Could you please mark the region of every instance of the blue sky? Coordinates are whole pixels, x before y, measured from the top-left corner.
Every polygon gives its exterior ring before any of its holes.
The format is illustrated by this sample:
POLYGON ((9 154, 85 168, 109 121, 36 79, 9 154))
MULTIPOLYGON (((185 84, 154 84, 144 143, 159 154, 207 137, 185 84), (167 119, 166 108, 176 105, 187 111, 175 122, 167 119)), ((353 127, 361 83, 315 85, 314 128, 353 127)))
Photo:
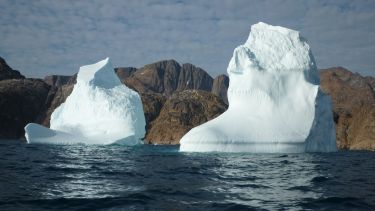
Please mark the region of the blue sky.
POLYGON ((31 77, 43 77, 49 74, 58 74, 67 75, 75 73, 81 65, 92 63, 109 56, 115 66, 130 66, 141 67, 146 64, 160 60, 173 58, 182 63, 192 63, 206 70, 213 76, 226 72, 226 68, 234 48, 246 41, 251 25, 260 21, 275 25, 280 25, 300 31, 308 40, 320 68, 335 66, 343 66, 355 72, 375 76, 375 1, 356 0, 351 1, 339 0, 324 1, 282 0, 261 0, 257 1, 243 0, 200 0, 181 1, 183 0, 164 1, 120 0, 54 0, 0 0, 0 56, 6 59, 10 66, 21 71, 25 75, 31 77))

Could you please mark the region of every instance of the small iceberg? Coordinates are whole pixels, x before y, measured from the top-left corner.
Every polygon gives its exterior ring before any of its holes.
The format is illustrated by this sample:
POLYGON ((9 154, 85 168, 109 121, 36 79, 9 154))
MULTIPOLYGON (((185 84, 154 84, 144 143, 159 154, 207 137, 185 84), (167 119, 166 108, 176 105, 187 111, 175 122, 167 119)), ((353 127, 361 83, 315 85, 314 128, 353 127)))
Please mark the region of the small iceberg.
POLYGON ((25 128, 25 136, 28 143, 63 144, 75 144, 79 143, 88 144, 114 144, 135 145, 143 143, 142 139, 145 134, 145 119, 141 99, 139 94, 125 86, 116 75, 108 58, 95 64, 83 66, 79 69, 77 81, 71 94, 66 100, 66 102, 62 104, 52 113, 49 128, 33 123, 29 123, 25 128))
POLYGON ((261 22, 252 26, 250 34, 246 43, 236 48, 230 61, 227 70, 230 80, 228 91, 229 109, 216 118, 189 131, 180 141, 180 151, 186 151, 207 152, 211 151, 228 152, 280 153, 317 152, 326 152, 337 151, 335 133, 335 126, 333 120, 331 98, 319 89, 320 80, 315 61, 309 46, 304 38, 300 36, 299 32, 282 27, 269 25, 261 22))

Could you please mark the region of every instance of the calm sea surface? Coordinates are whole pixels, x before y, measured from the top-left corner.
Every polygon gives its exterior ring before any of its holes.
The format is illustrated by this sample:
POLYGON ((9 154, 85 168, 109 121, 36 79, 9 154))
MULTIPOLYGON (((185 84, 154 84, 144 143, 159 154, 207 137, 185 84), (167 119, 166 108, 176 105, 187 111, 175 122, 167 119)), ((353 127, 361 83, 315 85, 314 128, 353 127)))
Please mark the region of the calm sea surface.
POLYGON ((179 153, 178 147, 146 145, 134 148, 119 146, 96 146, 74 145, 70 146, 36 145, 29 145, 15 141, 0 141, 0 210, 54 210, 58 209, 77 210, 247 210, 255 209, 266 210, 375 210, 375 152, 355 152, 288 154, 234 154, 212 153, 179 153))

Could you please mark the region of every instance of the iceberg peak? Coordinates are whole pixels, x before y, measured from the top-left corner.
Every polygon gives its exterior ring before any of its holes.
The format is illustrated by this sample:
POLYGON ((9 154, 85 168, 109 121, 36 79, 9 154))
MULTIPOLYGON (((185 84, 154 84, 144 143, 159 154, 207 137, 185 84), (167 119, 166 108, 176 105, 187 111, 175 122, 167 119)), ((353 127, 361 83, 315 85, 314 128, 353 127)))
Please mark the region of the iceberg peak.
POLYGON ((272 25, 262 22, 258 22, 257 24, 253 24, 251 27, 251 33, 254 34, 258 31, 273 31, 284 34, 290 36, 288 35, 294 34, 291 36, 299 36, 299 32, 295 30, 280 26, 276 26, 272 25))
POLYGON ((87 65, 80 67, 77 77, 77 83, 82 84, 87 84, 92 86, 96 86, 106 88, 111 88, 116 86, 121 85, 121 82, 117 76, 114 72, 112 65, 108 56, 107 58, 98 62, 94 64, 87 65))
MULTIPOLYGON (((272 71, 304 71, 308 74, 310 78, 318 78, 318 74, 314 59, 309 46, 304 38, 300 36, 299 32, 294 30, 283 27, 269 25, 260 21, 259 23, 252 25, 250 34, 245 44, 238 47, 234 53, 234 57, 243 54, 249 58, 239 59, 235 59, 242 61, 245 59, 254 64, 251 69, 261 71, 261 70, 272 71)), ((228 68, 228 73, 232 72, 234 67, 235 71, 240 68, 244 69, 248 69, 248 67, 237 67, 239 66, 232 67, 230 64, 228 68)))

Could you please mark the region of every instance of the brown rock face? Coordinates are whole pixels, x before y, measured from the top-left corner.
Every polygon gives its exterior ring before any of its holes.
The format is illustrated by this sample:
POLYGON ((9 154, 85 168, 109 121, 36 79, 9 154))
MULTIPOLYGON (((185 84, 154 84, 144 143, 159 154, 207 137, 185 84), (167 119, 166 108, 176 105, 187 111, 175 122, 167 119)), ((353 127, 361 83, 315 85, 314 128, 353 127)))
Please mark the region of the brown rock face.
POLYGON ((351 150, 375 150, 375 104, 371 105, 367 105, 357 109, 353 112, 354 114, 351 120, 351 124, 349 126, 347 130, 347 136, 348 146, 347 148, 351 150))
POLYGON ((197 90, 186 90, 182 92, 173 94, 165 103, 158 117, 150 123, 151 128, 146 135, 146 139, 148 143, 157 144, 178 144, 181 137, 194 127, 214 118, 222 113, 227 109, 227 105, 218 97, 208 92, 197 90))
POLYGON ((21 79, 26 78, 22 75, 21 75, 19 71, 15 70, 14 70, 10 67, 8 65, 4 59, 0 57, 0 82, 1 80, 12 79, 21 79))
POLYGON ((119 68, 115 68, 115 72, 120 79, 121 81, 125 81, 125 79, 131 76, 137 69, 138 68, 130 67, 117 67, 119 68))
POLYGON ((71 77, 66 84, 67 85, 72 85, 76 84, 77 78, 77 73, 72 76, 71 77))
POLYGON ((176 90, 181 67, 176 61, 172 60, 166 60, 147 65, 133 73, 130 77, 126 78, 124 82, 128 87, 132 88, 140 93, 159 93, 164 95, 169 96, 176 90))
POLYGON ((179 76, 178 82, 177 91, 180 91, 192 89, 198 90, 211 91, 213 80, 211 76, 206 72, 202 69, 195 66, 187 63, 182 65, 182 69, 179 76))
POLYGON ((28 122, 34 122, 40 113, 47 109, 46 101, 50 88, 51 87, 41 80, 37 79, 13 79, 7 80, 0 81, 0 138, 20 138, 24 137, 24 128, 28 122))
POLYGON ((142 93, 141 96, 141 98, 143 106, 144 113, 146 121, 146 133, 148 133, 151 127, 151 123, 158 117, 160 112, 164 105, 166 100, 166 97, 160 94, 154 94, 146 93, 142 93))
POLYGON ((372 83, 370 82, 374 79, 370 77, 363 77, 358 74, 355 74, 341 67, 333 68, 321 70, 320 74, 321 80, 321 87, 323 91, 331 95, 333 102, 333 106, 334 118, 336 125, 337 144, 340 149, 366 149, 375 150, 374 146, 375 140, 375 129, 371 123, 375 121, 374 115, 373 114, 375 102, 375 95, 372 83))
POLYGON ((71 93, 73 89, 74 85, 63 85, 57 88, 55 87, 51 88, 51 89, 47 98, 47 102, 48 108, 38 116, 36 122, 45 126, 48 127, 50 126, 50 119, 53 112, 53 111, 63 103, 64 103, 67 98, 71 93))
POLYGON ((217 96, 218 96, 223 99, 223 100, 227 105, 228 103, 227 92, 229 85, 229 77, 225 75, 219 75, 214 79, 212 88, 211 92, 217 96))
POLYGON ((375 92, 375 78, 367 76, 368 77, 365 77, 366 82, 370 85, 373 91, 375 92))
POLYGON ((49 75, 51 76, 46 76, 44 79, 44 80, 48 85, 52 86, 59 87, 68 83, 72 77, 72 76, 53 75, 49 75))

